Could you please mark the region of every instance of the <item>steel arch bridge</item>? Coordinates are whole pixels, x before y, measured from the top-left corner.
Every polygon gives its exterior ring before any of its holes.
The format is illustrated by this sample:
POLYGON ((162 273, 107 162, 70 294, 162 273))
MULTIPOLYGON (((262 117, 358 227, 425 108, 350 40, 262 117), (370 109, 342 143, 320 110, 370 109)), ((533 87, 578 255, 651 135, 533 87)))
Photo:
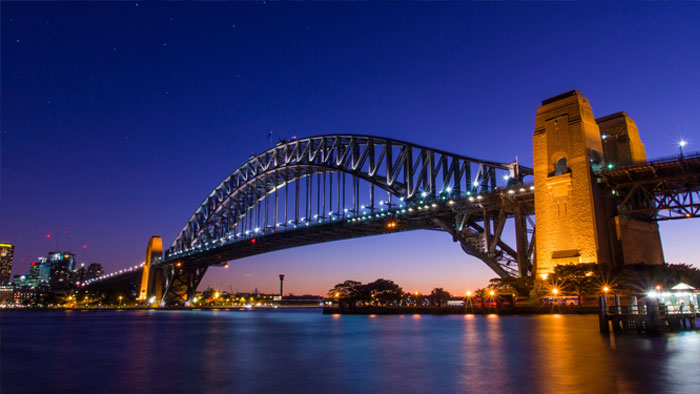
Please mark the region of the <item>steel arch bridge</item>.
POLYGON ((217 186, 197 208, 180 233, 164 254, 147 252, 140 298, 162 300, 162 304, 180 304, 190 300, 208 267, 244 257, 298 246, 386 233, 423 229, 445 231, 469 254, 480 259, 501 277, 530 275, 534 242, 534 200, 532 187, 523 182, 533 171, 514 162, 508 164, 480 160, 397 140, 373 136, 344 134, 340 135, 323 135, 278 143, 275 147, 251 157, 217 186), (502 237, 508 219, 514 219, 516 246, 508 245, 502 237))

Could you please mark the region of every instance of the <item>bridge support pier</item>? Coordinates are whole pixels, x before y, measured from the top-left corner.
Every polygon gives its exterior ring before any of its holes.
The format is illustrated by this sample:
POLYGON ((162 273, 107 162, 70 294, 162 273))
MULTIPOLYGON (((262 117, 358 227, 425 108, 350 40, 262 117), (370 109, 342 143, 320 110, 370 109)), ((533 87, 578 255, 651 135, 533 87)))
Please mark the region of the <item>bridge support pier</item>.
POLYGON ((162 299, 162 305, 186 305, 193 301, 196 290, 200 283, 208 267, 206 266, 183 266, 182 262, 178 262, 163 268, 163 276, 165 285, 164 293, 162 299))
POLYGON ((160 287, 161 282, 157 280, 159 275, 155 272, 159 271, 151 266, 153 262, 163 257, 163 253, 162 240, 160 236, 154 235, 149 240, 144 262, 140 290, 138 300, 142 303, 148 303, 150 298, 154 296, 153 292, 160 287))

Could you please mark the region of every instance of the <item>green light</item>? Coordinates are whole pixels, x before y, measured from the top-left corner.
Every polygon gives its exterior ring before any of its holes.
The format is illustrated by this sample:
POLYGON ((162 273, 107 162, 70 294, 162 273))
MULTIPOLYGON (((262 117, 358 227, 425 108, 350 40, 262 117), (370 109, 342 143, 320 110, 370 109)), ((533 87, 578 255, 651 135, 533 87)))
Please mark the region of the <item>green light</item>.
POLYGON ((608 169, 613 169, 614 166, 613 163, 609 163, 607 166, 608 169))

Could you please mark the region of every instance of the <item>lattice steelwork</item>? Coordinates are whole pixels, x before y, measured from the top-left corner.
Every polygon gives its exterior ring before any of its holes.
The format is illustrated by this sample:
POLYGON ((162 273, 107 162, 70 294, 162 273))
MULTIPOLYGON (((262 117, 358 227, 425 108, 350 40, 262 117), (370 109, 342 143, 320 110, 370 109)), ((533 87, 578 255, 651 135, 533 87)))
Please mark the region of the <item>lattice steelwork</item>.
POLYGON ((486 193, 521 182, 523 176, 531 174, 531 170, 514 164, 503 164, 474 159, 396 140, 370 136, 350 135, 325 135, 281 143, 274 148, 251 158, 229 176, 206 198, 187 223, 166 254, 166 258, 205 247, 211 244, 258 236, 280 231, 384 211, 418 198, 432 198, 445 192, 457 197, 486 193))
POLYGON ((504 164, 479 160, 386 138, 355 135, 327 135, 286 142, 251 158, 216 187, 197 209, 163 257, 154 261, 150 269, 154 278, 147 299, 160 299, 161 305, 181 304, 191 300, 208 267, 244 257, 294 247, 351 238, 422 229, 445 231, 469 254, 482 260, 500 276, 528 276, 531 272, 534 241, 534 195, 531 186, 523 185, 523 178, 532 174, 532 170, 514 163, 504 164), (515 247, 510 246, 502 239, 506 221, 514 218, 515 247))
POLYGON ((612 194, 618 199, 617 210, 618 214, 643 220, 652 220, 659 221, 700 217, 700 153, 680 157, 675 157, 657 160, 646 163, 604 171, 598 174, 610 189, 612 194))

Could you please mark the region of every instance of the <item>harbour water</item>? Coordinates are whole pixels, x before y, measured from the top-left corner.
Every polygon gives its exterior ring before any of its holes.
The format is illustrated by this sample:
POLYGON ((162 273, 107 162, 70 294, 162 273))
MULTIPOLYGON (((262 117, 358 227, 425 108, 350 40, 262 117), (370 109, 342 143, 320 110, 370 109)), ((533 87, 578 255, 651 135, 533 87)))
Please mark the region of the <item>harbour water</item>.
POLYGON ((596 315, 479 316, 463 315, 336 316, 322 315, 319 310, 271 310, 263 311, 139 311, 1 312, 1 393, 25 393, 642 393, 700 393, 700 333, 691 331, 657 337, 600 335, 596 315))

